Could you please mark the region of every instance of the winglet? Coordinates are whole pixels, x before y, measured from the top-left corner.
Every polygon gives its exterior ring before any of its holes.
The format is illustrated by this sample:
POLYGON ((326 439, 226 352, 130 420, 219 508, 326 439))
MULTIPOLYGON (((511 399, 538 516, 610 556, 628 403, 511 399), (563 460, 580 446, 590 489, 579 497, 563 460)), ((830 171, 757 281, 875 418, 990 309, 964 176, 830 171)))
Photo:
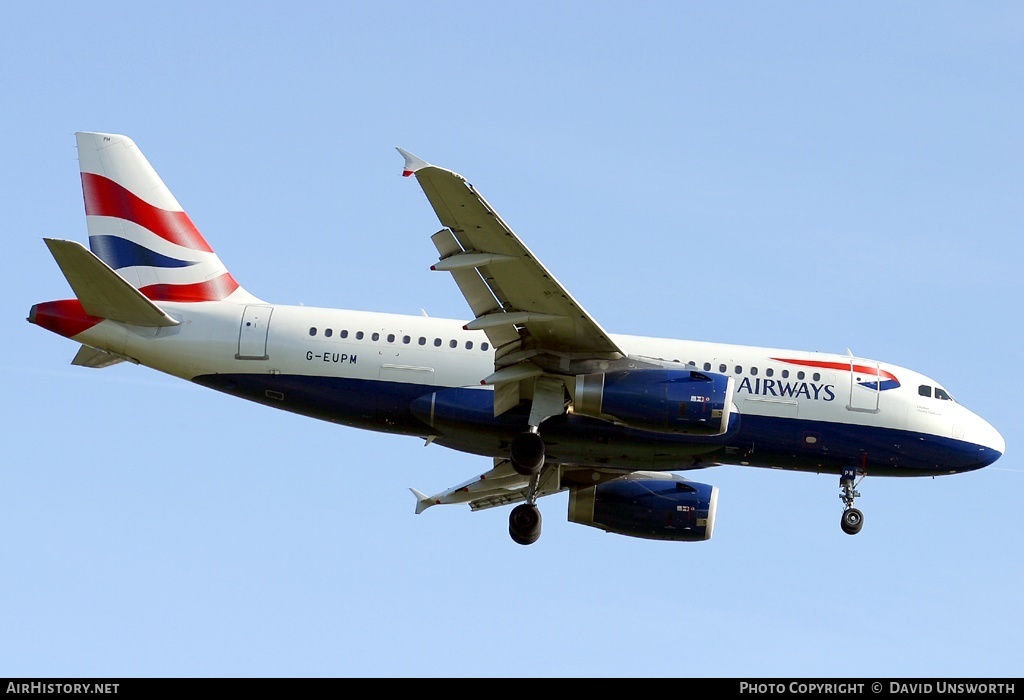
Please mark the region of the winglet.
POLYGON ((413 174, 417 171, 430 165, 430 164, 410 153, 400 148, 396 148, 405 160, 402 176, 407 177, 413 174))
POLYGON ((415 514, 420 514, 427 508, 438 503, 436 500, 422 493, 414 488, 410 488, 410 490, 417 499, 415 514))

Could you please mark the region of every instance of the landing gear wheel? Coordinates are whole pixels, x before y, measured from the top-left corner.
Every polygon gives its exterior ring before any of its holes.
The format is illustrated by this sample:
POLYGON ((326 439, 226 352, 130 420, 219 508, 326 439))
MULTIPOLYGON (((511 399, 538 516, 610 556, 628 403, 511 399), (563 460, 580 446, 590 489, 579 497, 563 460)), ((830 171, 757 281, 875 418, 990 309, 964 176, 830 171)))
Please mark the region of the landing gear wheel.
POLYGON ((535 504, 524 503, 515 507, 512 511, 509 518, 509 533, 511 537, 517 544, 528 545, 537 541, 541 535, 542 520, 541 513, 535 504))
POLYGON ((516 472, 525 476, 531 476, 539 472, 544 463, 545 455, 545 448, 543 440, 537 432, 530 431, 514 436, 510 446, 510 456, 512 465, 516 472))
POLYGON ((864 519, 862 512, 855 508, 849 508, 843 512, 841 520, 841 526, 843 531, 847 534, 854 535, 860 532, 864 519))

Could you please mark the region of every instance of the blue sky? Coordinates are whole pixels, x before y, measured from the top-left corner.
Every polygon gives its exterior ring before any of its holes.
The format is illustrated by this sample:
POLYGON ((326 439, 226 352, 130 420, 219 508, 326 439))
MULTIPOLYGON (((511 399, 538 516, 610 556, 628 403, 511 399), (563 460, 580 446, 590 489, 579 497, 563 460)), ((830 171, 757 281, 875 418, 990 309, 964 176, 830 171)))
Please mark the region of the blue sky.
POLYGON ((111 3, 71 12, 64 3, 23 3, 6 8, 0 38, 7 255, 2 256, 2 364, 8 379, 0 489, 0 676, 652 677, 1019 677, 1024 673, 1020 499, 1024 485, 1016 376, 1019 363, 1024 161, 1024 6, 1014 2, 528 3, 440 3, 111 3), (121 132, 135 139, 239 282, 266 301, 467 318, 468 309, 449 276, 430 273, 437 220, 416 183, 402 177, 396 145, 466 176, 586 309, 610 332, 853 353, 921 370, 1002 431, 1008 453, 985 471, 933 479, 867 478, 860 486, 865 528, 856 538, 842 534, 836 477, 720 466, 696 477, 721 488, 716 536, 705 543, 658 543, 618 536, 566 522, 564 493, 541 501, 545 535, 532 547, 516 546, 507 535, 507 509, 435 508, 416 516, 410 487, 436 493, 484 470, 481 459, 403 438, 356 431, 252 405, 126 363, 98 371, 69 366, 77 346, 24 321, 31 305, 70 293, 41 238, 87 239, 73 132, 121 132))

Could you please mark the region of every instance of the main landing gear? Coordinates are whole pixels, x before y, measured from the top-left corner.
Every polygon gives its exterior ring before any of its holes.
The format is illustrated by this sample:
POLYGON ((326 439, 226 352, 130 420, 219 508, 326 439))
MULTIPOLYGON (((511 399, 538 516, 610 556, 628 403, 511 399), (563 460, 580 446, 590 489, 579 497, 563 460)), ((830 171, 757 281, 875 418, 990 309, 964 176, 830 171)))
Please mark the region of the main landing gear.
POLYGON ((855 488, 866 474, 857 479, 857 470, 853 467, 843 467, 840 482, 841 493, 840 497, 844 504, 844 509, 841 519, 841 528, 846 534, 854 535, 860 532, 864 519, 863 513, 858 509, 853 507, 855 498, 861 495, 855 488))
POLYGON ((522 433, 513 438, 510 447, 511 464, 517 473, 531 478, 527 494, 526 502, 513 508, 509 518, 509 534, 516 543, 526 545, 534 543, 540 537, 542 526, 542 516, 536 504, 536 493, 545 458, 545 449, 544 442, 535 426, 530 431, 522 433))
POLYGON ((563 378, 542 376, 536 379, 528 423, 528 430, 515 436, 510 443, 510 460, 515 471, 530 478, 525 501, 512 510, 509 520, 509 534, 516 543, 526 545, 536 542, 541 533, 541 514, 536 504, 542 476, 545 470, 545 444, 539 433, 539 427, 544 419, 565 413, 565 388, 563 378))

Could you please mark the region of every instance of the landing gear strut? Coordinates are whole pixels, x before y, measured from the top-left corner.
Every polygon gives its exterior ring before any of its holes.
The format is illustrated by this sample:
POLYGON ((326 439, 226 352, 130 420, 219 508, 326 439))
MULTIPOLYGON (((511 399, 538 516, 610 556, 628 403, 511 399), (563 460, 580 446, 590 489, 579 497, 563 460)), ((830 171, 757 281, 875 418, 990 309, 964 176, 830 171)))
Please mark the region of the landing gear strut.
POLYGON ((542 526, 542 517, 539 509, 535 504, 540 475, 545 459, 545 448, 544 443, 536 427, 531 427, 530 431, 514 436, 510 446, 510 457, 512 465, 516 472, 522 475, 531 477, 525 502, 513 508, 509 518, 509 534, 516 543, 526 545, 534 543, 540 537, 542 526))
POLYGON ((841 474, 840 483, 841 493, 840 497, 844 504, 844 509, 841 519, 841 528, 846 534, 853 535, 859 533, 863 525, 864 517, 862 512, 853 506, 855 498, 861 495, 855 488, 864 475, 857 479, 857 470, 853 467, 844 467, 841 474))

